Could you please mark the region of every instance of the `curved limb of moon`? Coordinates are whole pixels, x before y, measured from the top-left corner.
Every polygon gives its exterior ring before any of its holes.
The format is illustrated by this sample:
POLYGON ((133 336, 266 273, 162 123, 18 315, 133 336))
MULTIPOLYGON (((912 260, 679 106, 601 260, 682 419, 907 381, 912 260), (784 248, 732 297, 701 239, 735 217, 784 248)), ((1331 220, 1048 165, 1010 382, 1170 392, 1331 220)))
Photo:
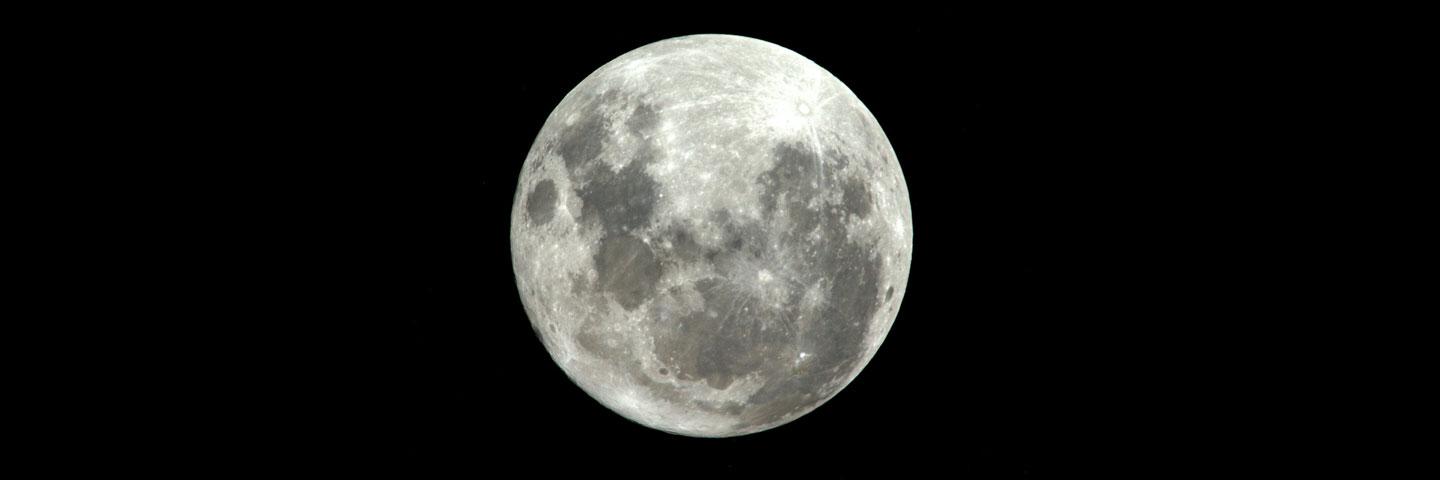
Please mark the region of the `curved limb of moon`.
POLYGON ((911 212, 905 182, 889 142, 871 113, 837 78, 798 54, 763 41, 724 35, 698 35, 657 42, 623 55, 591 74, 562 100, 537 136, 521 174, 512 215, 511 245, 517 281, 531 323, 555 361, 587 393, 621 415, 656 429, 694 436, 730 436, 756 432, 784 424, 818 407, 846 386, 870 360, 893 323, 907 284, 912 246, 911 212))

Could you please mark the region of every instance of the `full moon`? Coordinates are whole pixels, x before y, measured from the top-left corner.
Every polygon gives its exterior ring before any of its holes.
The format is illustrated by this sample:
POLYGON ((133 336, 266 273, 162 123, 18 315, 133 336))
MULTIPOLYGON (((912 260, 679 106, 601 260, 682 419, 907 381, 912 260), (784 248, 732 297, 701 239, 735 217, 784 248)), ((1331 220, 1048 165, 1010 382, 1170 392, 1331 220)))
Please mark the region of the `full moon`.
POLYGON ((532 326, 555 362, 584 392, 623 417, 665 432, 702 437, 737 436, 774 428, 814 410, 849 384, 872 358, 894 322, 906 288, 912 253, 912 216, 906 184, 894 151, 877 121, 852 91, 827 71, 793 51, 761 40, 727 35, 695 35, 664 40, 633 50, 600 67, 568 93, 547 119, 524 162, 512 211, 511 250, 518 289, 532 326))

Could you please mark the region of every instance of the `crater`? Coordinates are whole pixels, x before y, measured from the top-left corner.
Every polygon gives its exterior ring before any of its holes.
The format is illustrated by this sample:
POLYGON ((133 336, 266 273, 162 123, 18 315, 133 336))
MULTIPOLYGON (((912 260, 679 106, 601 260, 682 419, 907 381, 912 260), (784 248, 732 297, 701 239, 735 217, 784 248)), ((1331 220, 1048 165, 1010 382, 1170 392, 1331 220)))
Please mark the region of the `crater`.
POLYGON ((536 184, 532 189, 527 198, 526 209, 531 225, 536 226, 546 224, 553 218, 558 194, 553 181, 546 179, 536 184))
MULTIPOLYGON (((864 358, 878 311, 893 315, 910 256, 887 257, 878 249, 909 248, 892 241, 887 208, 909 208, 899 170, 883 132, 851 92, 808 63, 794 65, 817 82, 812 91, 837 94, 831 104, 806 103, 787 88, 748 89, 713 105, 707 93, 682 85, 663 91, 620 84, 626 60, 587 76, 555 109, 541 134, 545 144, 532 148, 527 179, 511 234, 515 268, 532 324, 560 366, 582 388, 621 415, 664 430, 709 437, 747 433, 805 413, 835 394, 864 358), (773 95, 787 111, 830 126, 786 144, 767 136, 769 125, 714 122, 682 122, 680 116, 720 114, 773 95), (720 166, 681 162, 661 176, 664 157, 685 148, 660 135, 683 125, 697 148, 733 149, 739 157, 720 166), (712 169, 723 177, 704 188, 692 188, 683 168, 712 169), (705 413, 706 428, 693 431, 683 412, 705 413), (693 102, 695 107, 680 113, 674 106, 693 102), (689 189, 671 198, 670 188, 689 189)), ((709 88, 706 78, 736 75, 753 81, 775 67, 765 62, 778 49, 729 50, 746 42, 716 38, 722 62, 667 62, 644 66, 709 88), (701 63, 730 64, 717 70, 701 63)), ((710 49, 704 37, 665 48, 710 49)))

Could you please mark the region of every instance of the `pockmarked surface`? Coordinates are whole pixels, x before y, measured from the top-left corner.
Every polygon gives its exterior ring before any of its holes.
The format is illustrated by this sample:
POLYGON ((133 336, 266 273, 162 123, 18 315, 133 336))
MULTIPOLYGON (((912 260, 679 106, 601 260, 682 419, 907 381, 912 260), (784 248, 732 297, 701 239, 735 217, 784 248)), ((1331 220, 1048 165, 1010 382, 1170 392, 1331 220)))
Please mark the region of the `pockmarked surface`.
POLYGON ((685 435, 711 437, 742 435, 779 426, 811 411, 845 387, 871 359, 893 323, 906 288, 912 252, 912 217, 905 181, 888 139, 871 113, 848 88, 828 72, 795 52, 760 40, 726 35, 696 35, 661 41, 636 49, 602 66, 570 92, 548 118, 524 163, 512 214, 511 246, 518 287, 531 324, 556 362, 584 391, 615 412, 649 427, 685 435))

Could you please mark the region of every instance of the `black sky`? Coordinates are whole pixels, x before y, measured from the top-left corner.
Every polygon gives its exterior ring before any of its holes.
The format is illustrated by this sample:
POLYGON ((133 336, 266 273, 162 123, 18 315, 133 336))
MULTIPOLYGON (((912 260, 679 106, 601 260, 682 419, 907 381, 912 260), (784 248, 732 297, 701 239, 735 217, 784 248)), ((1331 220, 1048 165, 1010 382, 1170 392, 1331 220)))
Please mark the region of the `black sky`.
POLYGON ((195 53, 215 60, 194 74, 228 113, 221 167, 244 194, 230 206, 265 228, 245 233, 250 255, 270 268, 252 295, 277 305, 267 314, 306 356, 259 396, 279 427, 251 446, 256 455, 475 474, 511 467, 672 475, 816 470, 847 474, 894 469, 969 473, 978 478, 1008 478, 1072 470, 1077 463, 1124 465, 1157 430, 1189 429, 1207 414, 1168 407, 1206 395, 1174 384, 1202 360, 1185 355, 1217 318, 1207 302, 1230 239, 1207 228, 1207 205, 1227 200, 1208 180, 1239 169, 1191 135, 1208 120, 1182 113, 1209 100, 1202 73, 1169 62, 1189 47, 1070 23, 1009 28, 939 12, 917 25, 827 26, 639 25, 617 29, 555 24, 541 18, 492 16, 483 21, 373 14, 355 18, 339 14, 284 26, 255 26, 195 53), (848 85, 880 121, 902 164, 914 213, 914 256, 909 288, 893 330, 873 360, 854 382, 823 407, 785 426, 750 436, 711 441, 648 430, 605 409, 568 380, 533 334, 518 299, 508 247, 510 211, 521 165, 545 118, 574 85, 609 59, 653 41, 689 33, 733 33, 778 43, 815 61, 848 85))

